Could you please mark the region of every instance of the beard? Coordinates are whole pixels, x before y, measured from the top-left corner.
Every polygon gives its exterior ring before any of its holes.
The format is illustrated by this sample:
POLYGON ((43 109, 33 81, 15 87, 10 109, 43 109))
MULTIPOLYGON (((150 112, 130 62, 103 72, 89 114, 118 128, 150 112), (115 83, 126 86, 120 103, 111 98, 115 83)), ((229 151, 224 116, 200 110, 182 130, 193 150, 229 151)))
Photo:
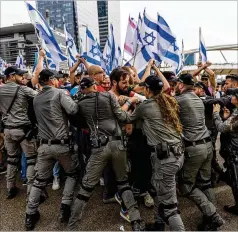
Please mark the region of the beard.
POLYGON ((128 95, 128 89, 123 90, 119 88, 118 83, 117 85, 116 89, 117 87, 117 93, 118 91, 119 95, 128 95))

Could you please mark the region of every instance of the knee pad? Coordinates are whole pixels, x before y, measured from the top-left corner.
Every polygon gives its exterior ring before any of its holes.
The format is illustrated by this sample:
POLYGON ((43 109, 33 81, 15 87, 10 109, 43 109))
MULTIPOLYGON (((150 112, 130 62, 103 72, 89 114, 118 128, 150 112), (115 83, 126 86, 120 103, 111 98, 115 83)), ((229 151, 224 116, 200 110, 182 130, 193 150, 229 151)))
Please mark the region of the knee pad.
POLYGON ((67 177, 71 177, 77 180, 79 176, 80 172, 78 171, 74 171, 76 172, 69 173, 65 173, 66 178, 67 177))
POLYGON ((177 208, 177 203, 173 204, 166 205, 161 203, 160 205, 159 203, 158 210, 159 214, 161 217, 166 223, 167 225, 168 223, 168 219, 172 216, 178 214, 180 214, 180 212, 177 208), (170 214, 166 216, 165 213, 165 209, 174 209, 174 211, 170 214))
POLYGON ((80 200, 85 201, 83 202, 88 202, 90 198, 91 197, 84 196, 86 195, 79 194, 75 197, 78 198, 80 200))
POLYGON ((36 156, 26 157, 27 167, 30 166, 34 166, 36 164, 36 160, 37 156, 35 155, 36 156))

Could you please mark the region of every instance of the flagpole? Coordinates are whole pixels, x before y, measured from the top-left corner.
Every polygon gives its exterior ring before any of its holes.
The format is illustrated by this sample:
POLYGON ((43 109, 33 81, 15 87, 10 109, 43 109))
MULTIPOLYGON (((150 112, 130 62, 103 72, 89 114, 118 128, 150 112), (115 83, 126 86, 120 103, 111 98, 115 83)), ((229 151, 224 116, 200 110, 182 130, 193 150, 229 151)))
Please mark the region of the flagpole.
MULTIPOLYGON (((135 53, 133 63, 133 67, 135 64, 136 57, 138 53, 137 51, 139 46, 138 42, 138 38, 137 37, 137 41, 135 53)), ((138 27, 138 32, 139 34, 142 26, 142 22, 139 29, 138 27)), ((142 18, 140 16, 140 12, 139 15, 137 25, 138 26, 140 18, 142 18)), ((144 11, 145 13, 145 8, 144 11)), ((137 34, 137 29, 136 32, 137 34)))
POLYGON ((201 44, 200 46, 201 42, 201 27, 199 27, 199 61, 201 62, 202 61, 201 50, 201 44))

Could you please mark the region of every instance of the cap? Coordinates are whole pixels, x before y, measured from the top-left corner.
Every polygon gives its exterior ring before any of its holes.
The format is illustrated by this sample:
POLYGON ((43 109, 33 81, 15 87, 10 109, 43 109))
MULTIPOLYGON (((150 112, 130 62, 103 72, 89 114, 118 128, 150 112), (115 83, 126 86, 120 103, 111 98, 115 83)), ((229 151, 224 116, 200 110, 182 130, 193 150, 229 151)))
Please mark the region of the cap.
POLYGON ((206 88, 205 84, 202 82, 196 82, 195 84, 194 82, 194 87, 201 88, 205 90, 206 88))
POLYGON ((59 72, 55 73, 55 77, 58 78, 56 79, 63 78, 63 73, 59 72))
POLYGON ((90 87, 95 84, 95 82, 93 78, 89 77, 84 77, 80 82, 80 86, 82 90, 86 89, 90 87))
POLYGON ((171 71, 166 71, 162 72, 162 73, 167 80, 167 81, 172 82, 176 82, 177 80, 175 73, 171 71))
POLYGON ((185 73, 186 74, 181 74, 178 79, 178 81, 184 84, 189 85, 194 85, 193 76, 191 74, 185 73))
POLYGON ((152 90, 162 90, 163 86, 163 83, 157 76, 151 75, 147 77, 145 81, 140 83, 139 86, 144 86, 152 90))
POLYGON ((11 66, 9 67, 5 70, 4 74, 8 77, 11 75, 17 74, 18 75, 22 75, 28 72, 29 71, 19 69, 15 66, 11 66))
POLYGON ((44 69, 40 72, 39 77, 39 82, 44 82, 49 81, 50 78, 55 77, 55 73, 56 74, 53 70, 48 69, 44 69))
POLYGON ((237 97, 238 99, 238 88, 228 88, 226 92, 227 95, 232 95, 237 97))

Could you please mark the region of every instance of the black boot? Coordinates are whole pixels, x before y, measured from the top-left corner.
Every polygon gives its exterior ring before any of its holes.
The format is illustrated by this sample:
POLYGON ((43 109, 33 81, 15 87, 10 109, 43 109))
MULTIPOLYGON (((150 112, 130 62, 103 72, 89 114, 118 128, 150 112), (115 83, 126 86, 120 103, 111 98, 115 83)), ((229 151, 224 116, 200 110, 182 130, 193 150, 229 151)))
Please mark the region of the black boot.
POLYGON ((60 211, 60 222, 63 223, 68 223, 70 216, 71 212, 71 208, 70 206, 65 204, 61 204, 60 211))
POLYGON ((156 222, 154 223, 150 223, 146 224, 145 229, 147 231, 165 231, 165 223, 160 223, 156 222))
POLYGON ((217 231, 219 228, 220 227, 225 223, 224 221, 218 213, 216 213, 211 216, 207 218, 207 223, 205 227, 205 230, 208 231, 217 231))
POLYGON ((135 220, 137 221, 133 221, 131 222, 132 230, 133 231, 145 231, 145 224, 143 220, 135 220))
POLYGON ((238 215, 238 205, 230 206, 226 205, 225 207, 224 205, 224 210, 232 214, 237 215, 238 215))
POLYGON ((13 199, 17 194, 19 190, 19 188, 15 187, 12 188, 8 190, 8 194, 7 199, 13 199))
POLYGON ((36 224, 40 218, 40 214, 38 211, 34 214, 26 214, 25 222, 25 226, 27 231, 30 231, 34 229, 36 224))

